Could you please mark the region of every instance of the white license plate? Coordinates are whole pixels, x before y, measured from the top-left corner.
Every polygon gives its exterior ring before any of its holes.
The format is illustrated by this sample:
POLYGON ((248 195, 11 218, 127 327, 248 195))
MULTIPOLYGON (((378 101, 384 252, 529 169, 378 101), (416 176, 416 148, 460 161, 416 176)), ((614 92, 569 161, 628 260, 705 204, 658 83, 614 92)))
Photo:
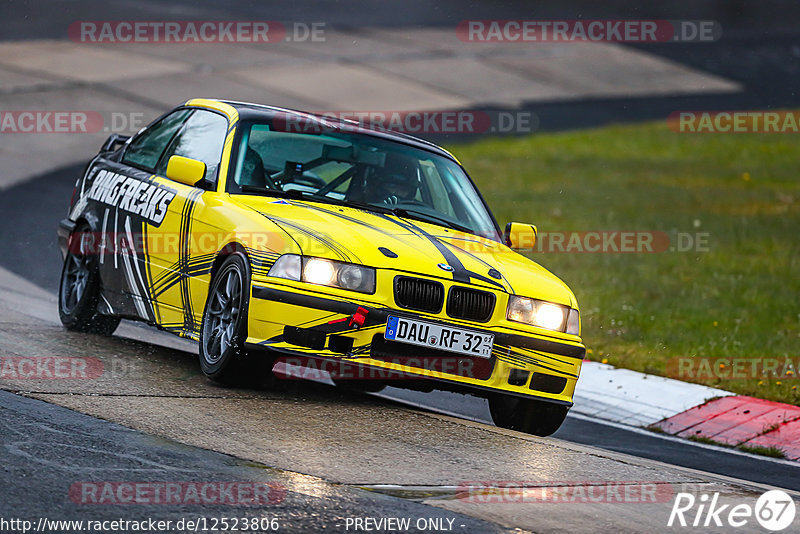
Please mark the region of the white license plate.
POLYGON ((487 358, 491 357, 494 335, 455 327, 442 325, 399 317, 389 316, 386 329, 384 335, 385 339, 473 356, 487 358))

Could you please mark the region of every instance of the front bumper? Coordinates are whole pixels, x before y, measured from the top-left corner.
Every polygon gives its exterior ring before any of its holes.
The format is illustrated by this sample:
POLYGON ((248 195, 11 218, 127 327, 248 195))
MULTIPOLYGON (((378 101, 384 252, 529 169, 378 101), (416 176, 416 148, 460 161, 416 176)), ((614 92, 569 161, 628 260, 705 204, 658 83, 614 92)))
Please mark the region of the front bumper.
POLYGON ((507 326, 450 320, 398 308, 349 294, 345 297, 286 285, 257 281, 253 284, 248 317, 249 336, 247 342, 248 348, 271 350, 301 361, 328 360, 352 369, 348 377, 379 380, 403 387, 402 381, 436 380, 435 388, 473 391, 476 395, 496 391, 570 405, 586 349, 580 342, 524 332, 507 326), (474 357, 384 340, 383 335, 389 315, 406 317, 494 334, 495 339, 491 359, 474 357), (357 314, 363 315, 363 324, 359 327, 350 320, 357 314))

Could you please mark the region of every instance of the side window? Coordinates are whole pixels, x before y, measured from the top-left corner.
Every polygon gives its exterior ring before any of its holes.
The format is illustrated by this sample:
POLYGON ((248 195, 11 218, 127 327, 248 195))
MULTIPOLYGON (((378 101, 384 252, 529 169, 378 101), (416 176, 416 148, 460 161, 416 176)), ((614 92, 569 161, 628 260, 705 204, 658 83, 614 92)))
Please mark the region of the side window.
POLYGON ((224 117, 212 112, 201 110, 197 110, 185 123, 183 127, 170 144, 160 162, 157 171, 160 175, 165 175, 168 161, 171 156, 176 155, 203 161, 206 165, 205 179, 215 183, 224 143, 227 133, 228 122, 224 117))
POLYGON ((346 149, 352 146, 350 142, 323 135, 309 135, 271 130, 269 126, 264 124, 255 124, 250 127, 242 127, 242 132, 234 176, 232 184, 291 190, 299 190, 308 192, 326 190, 325 195, 337 198, 345 198, 349 185, 348 181, 356 171, 354 162, 333 159, 325 156, 326 150, 339 148, 346 149))
POLYGON ((174 112, 150 127, 132 140, 123 157, 124 163, 154 171, 159 160, 167 145, 192 111, 187 109, 183 109, 174 112))

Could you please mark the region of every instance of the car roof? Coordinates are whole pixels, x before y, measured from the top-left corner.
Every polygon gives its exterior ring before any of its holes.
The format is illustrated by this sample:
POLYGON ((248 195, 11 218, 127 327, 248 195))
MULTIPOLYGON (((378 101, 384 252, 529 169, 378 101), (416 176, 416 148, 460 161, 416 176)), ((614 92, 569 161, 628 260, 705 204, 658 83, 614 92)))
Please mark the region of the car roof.
POLYGON ((324 128, 356 133, 377 137, 433 152, 452 160, 460 165, 457 159, 445 149, 425 140, 403 133, 367 126, 352 120, 334 117, 323 114, 273 106, 222 99, 193 99, 186 102, 186 106, 195 106, 206 107, 201 103, 216 102, 233 107, 239 115, 241 120, 270 120, 282 115, 290 115, 307 121, 311 121, 324 128))

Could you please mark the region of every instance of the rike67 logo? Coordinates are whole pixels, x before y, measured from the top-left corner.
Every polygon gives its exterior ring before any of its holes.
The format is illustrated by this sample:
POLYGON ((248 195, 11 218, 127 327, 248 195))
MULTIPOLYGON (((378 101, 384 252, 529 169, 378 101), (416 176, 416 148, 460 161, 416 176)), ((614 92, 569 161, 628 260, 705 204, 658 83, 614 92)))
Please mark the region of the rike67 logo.
POLYGON ((704 493, 697 495, 681 492, 676 495, 668 521, 666 526, 695 527, 725 527, 739 528, 748 524, 754 518, 762 528, 775 532, 785 530, 793 523, 796 513, 796 505, 790 495, 780 490, 770 490, 759 496, 754 506, 748 503, 733 503, 721 504, 719 491, 712 494, 704 493))

